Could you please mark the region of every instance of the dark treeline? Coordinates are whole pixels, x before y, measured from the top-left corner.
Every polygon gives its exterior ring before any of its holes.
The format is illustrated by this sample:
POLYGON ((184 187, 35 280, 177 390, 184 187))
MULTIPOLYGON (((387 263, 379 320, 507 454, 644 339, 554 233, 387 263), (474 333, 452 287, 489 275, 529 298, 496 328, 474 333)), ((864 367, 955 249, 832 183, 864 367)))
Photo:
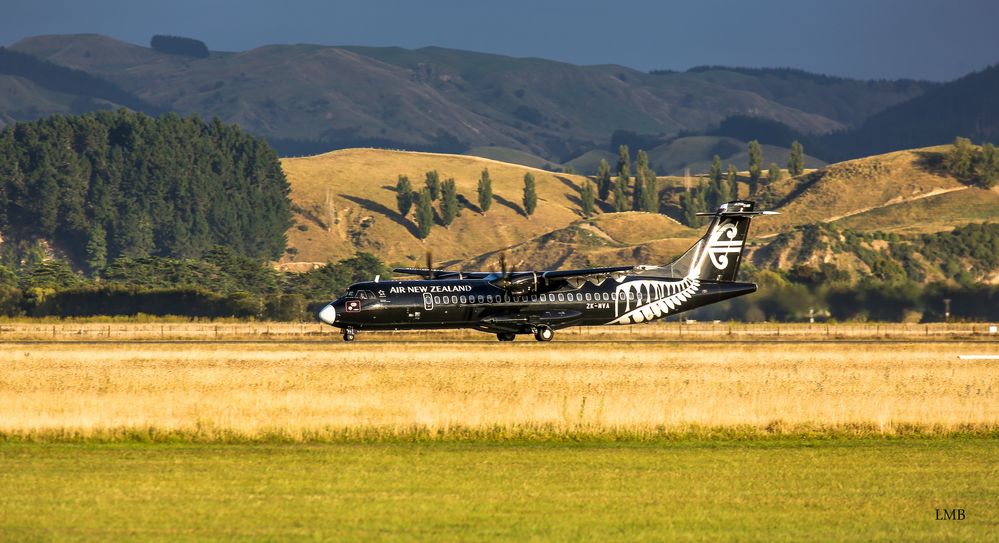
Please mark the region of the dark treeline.
POLYGON ((0 315, 9 317, 30 316, 86 317, 93 316, 175 315, 202 318, 232 317, 253 319, 310 320, 315 311, 357 281, 373 279, 376 275, 388 276, 388 269, 371 254, 361 253, 350 259, 302 273, 279 272, 265 262, 237 254, 231 250, 217 247, 206 252, 200 260, 160 257, 118 258, 95 276, 88 277, 74 271, 67 262, 60 260, 42 260, 14 271, 0 264, 0 315))
MULTIPOLYGON (((100 99, 136 110, 152 114, 160 113, 160 108, 154 106, 111 82, 83 71, 61 66, 26 54, 0 47, 0 74, 6 74, 25 78, 50 91, 77 95, 91 99, 100 99)), ((92 102, 80 105, 89 109, 96 107, 92 102)))
MULTIPOLYGON (((58 116, 27 123, 17 123, 0 131, 0 226, 8 240, 46 239, 65 252, 76 265, 94 274, 119 257, 140 258, 150 256, 197 258, 216 245, 230 247, 235 253, 257 259, 275 259, 283 253, 286 243, 285 232, 291 220, 288 185, 275 152, 262 140, 216 120, 206 123, 195 117, 184 118, 171 114, 156 118, 122 110, 70 117, 58 116)), ((24 256, 7 255, 6 265, 18 267, 24 256)))
POLYGON ((166 35, 154 35, 151 40, 150 45, 152 49, 163 53, 200 58, 205 58, 209 56, 209 49, 202 41, 190 38, 166 35))

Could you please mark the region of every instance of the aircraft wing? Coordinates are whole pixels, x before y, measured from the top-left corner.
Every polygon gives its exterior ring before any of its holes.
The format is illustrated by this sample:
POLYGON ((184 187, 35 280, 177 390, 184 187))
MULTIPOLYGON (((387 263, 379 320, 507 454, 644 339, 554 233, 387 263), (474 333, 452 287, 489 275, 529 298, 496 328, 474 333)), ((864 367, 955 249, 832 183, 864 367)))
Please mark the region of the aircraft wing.
POLYGON ((629 273, 636 273, 654 268, 654 266, 627 266, 605 267, 568 270, 558 270, 538 272, 515 272, 505 276, 500 276, 491 281, 494 285, 510 291, 516 295, 521 295, 526 293, 545 292, 558 289, 568 284, 574 287, 578 287, 588 281, 598 284, 609 278, 620 276, 629 273))
POLYGON ((393 268, 393 273, 408 275, 414 275, 423 277, 427 279, 481 279, 494 274, 493 272, 473 272, 451 271, 440 269, 414 268, 393 268))

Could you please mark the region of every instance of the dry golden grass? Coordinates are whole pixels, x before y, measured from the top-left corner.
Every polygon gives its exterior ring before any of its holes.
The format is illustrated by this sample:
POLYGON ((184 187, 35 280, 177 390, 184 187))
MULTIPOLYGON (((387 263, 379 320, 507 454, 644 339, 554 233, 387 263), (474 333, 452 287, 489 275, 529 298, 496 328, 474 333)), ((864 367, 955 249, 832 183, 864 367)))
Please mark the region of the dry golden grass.
POLYGON ((282 159, 282 167, 292 187, 291 198, 299 210, 295 221, 308 228, 304 231, 294 227, 289 230, 289 245, 298 251, 295 260, 322 262, 350 257, 356 249, 375 253, 387 263, 422 264, 425 248, 414 234, 415 224, 412 214, 404 220, 398 213, 394 188, 399 174, 408 175, 416 191, 423 188, 425 171, 437 169, 443 179, 454 177, 460 195, 477 206, 477 183, 483 168, 489 169, 495 199, 489 212, 483 216, 467 208, 449 228, 435 227, 426 242, 438 261, 460 260, 509 246, 563 227, 581 218, 577 191, 583 177, 569 174, 555 174, 543 170, 471 156, 368 149, 348 149, 310 157, 282 159), (523 177, 528 171, 535 175, 539 206, 531 219, 522 215, 523 177))
MULTIPOLYGON (((932 195, 967 190, 967 186, 929 164, 949 149, 950 145, 894 152, 837 163, 807 175, 783 180, 765 188, 771 197, 783 198, 799 189, 801 183, 812 183, 791 201, 777 210, 783 214, 753 225, 759 234, 786 230, 789 226, 819 222, 832 222, 863 214, 877 218, 871 211, 888 205, 892 213, 906 213, 906 207, 932 195)), ((864 222, 858 219, 849 223, 853 228, 868 229, 864 222)), ((937 217, 934 219, 948 221, 950 217, 937 217)), ((884 223, 883 219, 877 219, 878 224, 884 223)))
POLYGON ((382 438, 404 437, 417 432, 443 437, 468 432, 511 434, 531 432, 553 436, 654 435, 700 428, 743 429, 752 432, 795 431, 806 427, 820 432, 859 428, 871 434, 893 434, 903 427, 950 431, 962 428, 993 430, 999 425, 999 368, 994 361, 957 360, 960 352, 999 353, 996 343, 844 344, 827 343, 769 344, 568 343, 560 344, 292 344, 272 343, 230 344, 207 343, 123 345, 0 344, 0 434, 10 437, 113 437, 137 433, 184 436, 194 439, 320 439, 353 434, 382 438))

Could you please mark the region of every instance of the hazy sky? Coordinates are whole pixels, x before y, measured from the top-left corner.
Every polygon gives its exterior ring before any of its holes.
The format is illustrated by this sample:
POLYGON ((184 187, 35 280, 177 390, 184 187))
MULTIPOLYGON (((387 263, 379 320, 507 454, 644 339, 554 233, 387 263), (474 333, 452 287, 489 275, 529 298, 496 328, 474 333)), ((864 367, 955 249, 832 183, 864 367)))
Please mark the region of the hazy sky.
POLYGON ((518 56, 535 56, 581 64, 617 63, 643 70, 660 68, 681 69, 706 64, 741 66, 789 66, 823 73, 864 78, 921 78, 947 81, 999 61, 999 0, 688 0, 681 2, 642 0, 415 0, 271 1, 241 0, 177 0, 153 2, 142 0, 1 0, 0 7, 0 44, 7 45, 27 36, 58 33, 98 33, 145 46, 153 34, 173 34, 203 39, 212 50, 238 51, 275 43, 311 43, 335 45, 391 45, 413 48, 433 45, 518 56))

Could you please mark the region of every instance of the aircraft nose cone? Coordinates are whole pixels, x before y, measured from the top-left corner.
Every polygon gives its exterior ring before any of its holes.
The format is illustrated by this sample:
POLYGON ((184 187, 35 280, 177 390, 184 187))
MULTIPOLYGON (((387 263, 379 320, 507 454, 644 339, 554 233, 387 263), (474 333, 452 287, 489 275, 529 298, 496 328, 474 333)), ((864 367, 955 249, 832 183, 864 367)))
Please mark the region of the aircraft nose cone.
POLYGON ((334 324, 336 317, 336 311, 332 304, 327 304, 318 314, 318 318, 323 322, 330 325, 334 324))

